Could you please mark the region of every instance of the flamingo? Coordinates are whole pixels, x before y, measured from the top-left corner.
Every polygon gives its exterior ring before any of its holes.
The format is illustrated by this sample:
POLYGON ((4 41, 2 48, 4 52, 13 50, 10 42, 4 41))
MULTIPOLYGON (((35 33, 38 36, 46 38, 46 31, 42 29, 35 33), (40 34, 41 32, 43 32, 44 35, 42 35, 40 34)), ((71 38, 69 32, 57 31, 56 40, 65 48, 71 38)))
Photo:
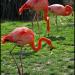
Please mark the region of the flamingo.
MULTIPOLYGON (((22 14, 24 10, 28 9, 32 9, 32 10, 36 11, 37 14, 41 11, 45 12, 44 13, 44 20, 46 21, 47 25, 47 30, 46 30, 48 34, 50 31, 50 26, 48 14, 48 0, 27 0, 19 9, 19 13, 22 14)), ((40 31, 40 30, 39 29, 39 31, 40 31)))
POLYGON ((66 5, 64 6, 60 4, 53 4, 49 6, 48 7, 49 11, 55 14, 56 15, 63 16, 67 16, 71 14, 72 12, 72 7, 70 5, 66 5))
POLYGON ((26 27, 17 27, 17 28, 13 30, 13 31, 6 35, 2 36, 1 40, 2 44, 4 44, 8 41, 12 43, 13 43, 17 44, 12 48, 12 50, 10 50, 10 54, 11 54, 18 69, 18 71, 19 75, 23 75, 23 70, 22 59, 22 55, 20 55, 21 67, 22 68, 20 72, 20 69, 18 65, 17 66, 16 60, 12 53, 13 49, 17 46, 17 45, 21 47, 21 52, 22 51, 22 47, 23 49, 24 45, 28 45, 27 44, 31 46, 31 48, 35 51, 33 52, 37 52, 41 49, 42 45, 42 41, 45 41, 51 48, 52 50, 54 47, 51 40, 47 38, 43 37, 39 38, 38 42, 38 46, 37 47, 35 46, 34 37, 34 32, 30 29, 26 27), (21 73, 21 71, 22 71, 22 72, 21 73))
POLYGON ((48 6, 49 12, 53 13, 55 15, 56 19, 55 22, 56 20, 56 26, 57 24, 57 16, 69 16, 72 12, 73 9, 72 9, 71 5, 64 5, 66 6, 59 4, 53 4, 48 6))

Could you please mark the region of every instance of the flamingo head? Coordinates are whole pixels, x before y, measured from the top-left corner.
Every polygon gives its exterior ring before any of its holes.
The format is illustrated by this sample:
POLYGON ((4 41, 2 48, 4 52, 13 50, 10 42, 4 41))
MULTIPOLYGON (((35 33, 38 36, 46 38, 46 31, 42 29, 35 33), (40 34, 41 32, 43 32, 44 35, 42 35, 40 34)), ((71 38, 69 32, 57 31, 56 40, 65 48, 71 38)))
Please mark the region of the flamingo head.
POLYGON ((13 42, 13 38, 7 35, 3 35, 5 36, 2 36, 1 40, 2 44, 7 43, 5 42, 9 41, 13 42))
POLYGON ((19 14, 21 15, 23 12, 23 8, 19 8, 19 14))
POLYGON ((2 36, 1 40, 2 44, 6 43, 7 39, 8 41, 7 35, 3 35, 5 36, 2 36))
POLYGON ((25 3, 25 4, 22 5, 19 9, 19 14, 21 15, 22 14, 24 10, 31 8, 31 6, 25 3))
POLYGON ((71 14, 72 12, 72 7, 70 5, 66 5, 65 8, 65 14, 63 15, 67 16, 71 14))

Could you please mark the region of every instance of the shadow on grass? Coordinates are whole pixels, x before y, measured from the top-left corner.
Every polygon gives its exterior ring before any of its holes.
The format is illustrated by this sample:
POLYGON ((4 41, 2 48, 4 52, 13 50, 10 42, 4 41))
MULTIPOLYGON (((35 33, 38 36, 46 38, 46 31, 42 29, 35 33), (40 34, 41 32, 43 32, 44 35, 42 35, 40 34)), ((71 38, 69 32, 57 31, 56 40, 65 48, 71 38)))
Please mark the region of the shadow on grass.
POLYGON ((35 55, 36 52, 32 51, 29 52, 27 51, 22 54, 22 55, 26 57, 30 57, 31 55, 35 55))
POLYGON ((70 23, 66 25, 65 24, 64 28, 67 27, 74 27, 74 23, 70 23))
POLYGON ((47 36, 47 38, 51 39, 53 41, 61 40, 65 40, 66 38, 62 36, 47 36))
POLYGON ((65 43, 61 45, 63 45, 74 46, 75 46, 74 44, 72 44, 66 43, 68 44, 65 43))
POLYGON ((30 73, 25 73, 22 75, 30 75, 30 73))
POLYGON ((35 55, 36 52, 32 51, 22 51, 22 53, 20 52, 15 52, 12 54, 19 56, 21 53, 23 57, 30 57, 31 55, 35 55))

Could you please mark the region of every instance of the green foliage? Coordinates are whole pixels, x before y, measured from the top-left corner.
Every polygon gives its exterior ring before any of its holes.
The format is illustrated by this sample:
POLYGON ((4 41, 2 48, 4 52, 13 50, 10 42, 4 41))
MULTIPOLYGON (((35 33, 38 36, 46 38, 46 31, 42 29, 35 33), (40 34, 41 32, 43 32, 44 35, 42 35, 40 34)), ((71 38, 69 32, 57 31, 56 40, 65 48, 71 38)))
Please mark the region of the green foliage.
MULTIPOLYGON (((25 46, 23 49, 23 61, 24 73, 27 73, 29 75, 74 75, 74 62, 73 64, 74 60, 74 41, 73 43, 74 39, 74 19, 73 19, 74 17, 70 15, 71 16, 65 17, 59 17, 58 15, 57 20, 58 18, 57 23, 57 25, 56 27, 55 24, 54 19, 55 19, 53 15, 51 13, 50 15, 51 31, 48 38, 50 38, 52 40, 53 44, 56 48, 51 51, 50 50, 49 46, 44 43, 43 42, 42 48, 39 52, 35 53, 33 51, 29 46, 25 46), (57 27, 58 25, 58 30, 57 32, 57 27), (61 19, 61 23, 60 21, 61 19)), ((6 43, 5 45, 1 44, 1 75, 18 75, 17 70, 17 69, 11 56, 9 52, 11 48, 15 45, 11 43, 6 43)), ((1 35, 7 34, 8 33, 13 30, 13 29, 17 27, 24 26, 31 28, 32 28, 31 22, 27 22, 13 21, 6 21, 2 23, 1 24, 1 35)), ((41 32, 41 37, 43 36, 47 37, 46 32, 46 25, 44 21, 39 21, 41 32)), ((38 27, 36 22, 34 22, 34 27, 35 37, 35 41, 37 45, 37 43, 39 38, 38 31, 38 27)), ((15 56, 18 63, 20 63, 19 59, 20 49, 19 47, 16 47, 13 52, 14 56, 15 56)))

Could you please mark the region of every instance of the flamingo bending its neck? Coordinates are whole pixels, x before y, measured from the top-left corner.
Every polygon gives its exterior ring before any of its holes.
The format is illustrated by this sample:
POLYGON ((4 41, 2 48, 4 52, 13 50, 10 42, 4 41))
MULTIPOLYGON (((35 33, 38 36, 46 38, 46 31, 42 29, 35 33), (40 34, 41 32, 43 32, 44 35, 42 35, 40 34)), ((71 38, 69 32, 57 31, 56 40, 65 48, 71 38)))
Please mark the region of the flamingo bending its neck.
MULTIPOLYGON (((57 27, 56 26, 58 32, 58 30, 57 17, 58 16, 69 16, 72 12, 73 9, 72 8, 70 5, 64 5, 66 6, 59 4, 53 4, 49 6, 48 5, 49 12, 53 13, 55 16, 55 24, 57 27)), ((61 19, 60 20, 61 22, 61 19)))
POLYGON ((37 14, 41 11, 45 12, 44 13, 44 20, 46 21, 47 25, 47 30, 48 34, 50 31, 50 27, 48 14, 48 0, 27 0, 21 7, 20 9, 19 7, 19 13, 22 14, 24 10, 28 9, 32 9, 32 10, 36 11, 37 14))
POLYGON ((49 6, 48 7, 49 11, 55 14, 55 15, 66 16, 70 15, 72 12, 72 7, 70 5, 66 5, 64 6, 60 4, 53 4, 49 6))
POLYGON ((51 48, 55 48, 54 47, 52 44, 51 40, 44 37, 43 37, 38 40, 38 47, 35 46, 34 37, 34 32, 30 29, 26 27, 19 27, 13 30, 13 31, 8 34, 3 36, 2 39, 2 43, 6 43, 4 42, 9 41, 15 43, 20 46, 22 47, 27 44, 29 44, 33 50, 37 52, 38 51, 41 49, 42 45, 42 43, 41 45, 42 41, 45 41, 51 48))
POLYGON ((19 27, 13 30, 13 31, 8 34, 3 36, 1 39, 1 40, 3 44, 7 42, 8 41, 13 43, 17 43, 15 44, 18 45, 21 47, 21 52, 20 56, 21 66, 22 70, 20 70, 20 68, 17 63, 15 58, 11 52, 12 52, 12 51, 16 46, 14 46, 10 52, 11 56, 12 54, 12 58, 13 58, 18 70, 19 75, 23 75, 23 71, 22 58, 22 47, 23 49, 24 45, 29 44, 34 51, 36 52, 40 50, 42 46, 41 42, 42 44, 42 41, 45 41, 51 48, 52 50, 54 47, 52 44, 51 40, 44 37, 40 38, 38 41, 38 46, 37 47, 35 46, 34 37, 34 32, 30 29, 26 27, 19 27))

